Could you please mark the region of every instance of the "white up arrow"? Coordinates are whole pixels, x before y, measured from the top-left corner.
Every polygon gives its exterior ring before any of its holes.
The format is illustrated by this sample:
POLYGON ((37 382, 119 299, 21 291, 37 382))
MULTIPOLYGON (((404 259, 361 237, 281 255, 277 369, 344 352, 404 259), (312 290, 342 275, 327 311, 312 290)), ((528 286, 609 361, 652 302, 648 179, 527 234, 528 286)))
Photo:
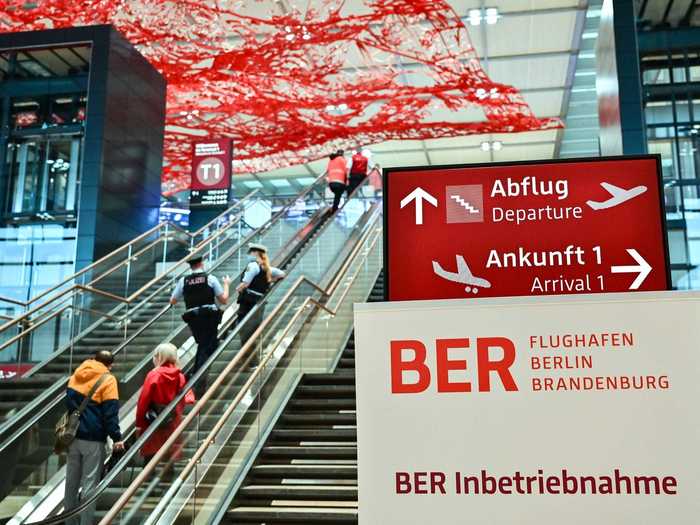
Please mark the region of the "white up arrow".
POLYGON ((436 207, 438 206, 438 202, 436 198, 424 190, 420 187, 417 188, 400 201, 400 207, 403 208, 414 200, 416 204, 415 219, 416 226, 423 224, 423 200, 436 207))
POLYGON ((639 264, 635 266, 612 266, 611 269, 612 273, 639 273, 628 289, 632 290, 637 290, 652 270, 652 268, 644 258, 634 249, 627 249, 628 254, 639 264))

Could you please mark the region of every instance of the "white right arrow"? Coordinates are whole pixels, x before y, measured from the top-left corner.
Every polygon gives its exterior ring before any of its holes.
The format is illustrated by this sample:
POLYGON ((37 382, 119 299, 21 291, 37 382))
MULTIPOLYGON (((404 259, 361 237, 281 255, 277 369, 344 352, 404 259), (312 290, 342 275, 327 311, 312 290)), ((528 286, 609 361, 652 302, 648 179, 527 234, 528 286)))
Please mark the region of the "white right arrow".
POLYGON ((629 288, 631 290, 637 290, 650 273, 652 268, 644 258, 634 249, 625 249, 629 254, 639 265, 633 266, 611 266, 611 273, 638 273, 638 275, 629 288))
POLYGON ((402 209, 411 202, 415 201, 416 205, 415 216, 415 222, 417 226, 423 224, 423 200, 436 207, 438 206, 438 202, 436 198, 421 188, 422 187, 418 187, 400 201, 400 206, 402 209))

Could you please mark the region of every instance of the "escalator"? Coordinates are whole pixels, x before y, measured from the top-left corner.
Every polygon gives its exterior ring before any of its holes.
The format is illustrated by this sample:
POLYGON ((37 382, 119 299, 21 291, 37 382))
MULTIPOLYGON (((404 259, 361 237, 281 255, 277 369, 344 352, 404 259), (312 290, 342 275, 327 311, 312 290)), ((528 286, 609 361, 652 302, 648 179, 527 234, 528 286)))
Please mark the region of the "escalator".
MULTIPOLYGON (((31 501, 40 488, 50 486, 60 490, 63 459, 52 455, 53 425, 63 412, 63 396, 68 373, 84 359, 93 355, 96 349, 111 349, 115 355, 115 365, 112 371, 118 379, 121 399, 129 399, 137 392, 150 366, 150 354, 157 344, 167 341, 190 349, 181 357, 188 363, 195 354, 188 330, 180 318, 182 306, 169 309, 168 300, 174 283, 186 266, 181 260, 181 269, 165 282, 157 282, 143 290, 143 301, 129 309, 119 322, 106 318, 89 324, 73 347, 36 368, 36 373, 13 384, 14 388, 0 389, 0 403, 14 403, 20 407, 30 399, 37 409, 26 406, 13 418, 6 420, 0 428, 0 460, 8 467, 0 485, 0 518, 33 508, 31 501)), ((266 243, 275 262, 286 262, 291 258, 291 250, 307 240, 326 214, 321 180, 306 190, 274 216, 270 221, 257 230, 237 228, 235 234, 226 236, 225 243, 202 243, 199 248, 212 262, 209 266, 213 274, 240 276, 246 262, 245 247, 248 242, 266 243), (299 198, 313 199, 319 210, 309 217, 299 217, 289 212, 299 198)), ((228 309, 222 329, 226 329, 235 315, 235 307, 228 309)), ((144 280, 135 275, 131 280, 132 286, 142 286, 144 280)), ((106 288, 119 278, 113 275, 101 283, 106 288)), ((128 402, 121 412, 127 413, 131 408, 128 402)))
MULTIPOLYGON (((245 478, 222 522, 227 523, 265 524, 302 523, 311 525, 330 523, 357 523, 357 449, 354 334, 351 334, 334 372, 329 374, 306 374, 297 387, 248 474, 245 478)), ((383 301, 384 281, 381 273, 367 301, 383 301)))
MULTIPOLYGON (((311 281, 302 274, 295 278, 291 288, 271 311, 254 335, 224 367, 207 392, 171 433, 154 458, 136 474, 125 479, 123 470, 111 475, 98 487, 96 498, 102 523, 189 523, 194 520, 214 524, 225 515, 237 488, 279 414, 304 372, 329 372, 339 362, 341 367, 349 363, 339 356, 352 331, 352 303, 367 299, 381 269, 381 214, 377 206, 372 206, 356 235, 345 238, 343 249, 329 271, 311 281), (112 505, 107 514, 102 516, 105 505, 112 505)), ((314 244, 326 245, 328 227, 314 244)), ((150 435, 150 428, 133 447, 139 447, 150 435)), ((221 352, 234 340, 227 338, 221 345, 221 352)), ((311 258, 307 252, 298 265, 311 258)), ((184 394, 170 404, 175 407, 184 394)))
MULTIPOLYGON (((358 197, 354 211, 339 214, 330 221, 324 221, 327 217, 324 210, 314 221, 309 221, 298 230, 291 241, 284 244, 269 235, 256 237, 253 242, 261 242, 267 244, 273 257, 273 264, 287 270, 288 277, 273 287, 263 303, 257 308, 271 312, 279 303, 285 299, 297 273, 323 275, 338 264, 336 260, 348 240, 368 213, 364 211, 370 205, 358 197)), ((232 326, 233 315, 229 315, 228 321, 224 321, 220 335, 224 340, 220 348, 200 372, 190 382, 194 384, 206 375, 211 378, 219 374, 227 364, 239 353, 242 341, 240 335, 255 315, 255 309, 241 325, 232 326)), ((123 490, 124 486, 138 475, 142 464, 134 452, 121 466, 115 467, 118 471, 111 483, 107 483, 98 501, 98 508, 101 513, 110 506, 123 490)), ((12 519, 12 523, 35 522, 39 516, 30 509, 12 519)), ((216 415, 210 411, 202 420, 197 432, 203 432, 216 421, 216 415)), ((154 498, 150 506, 155 505, 161 493, 157 490, 148 497, 154 498)), ((132 441, 136 438, 132 423, 126 433, 132 441)), ((52 509, 60 510, 60 500, 56 500, 52 509)), ((61 487, 54 480, 55 492, 60 491, 61 487)), ((220 265, 215 273, 227 268, 220 265)), ((186 354, 184 370, 189 363, 186 354)), ((127 405, 133 407, 134 397, 127 405)), ((149 366, 144 365, 143 377, 149 366)), ((131 394, 136 394, 139 388, 135 388, 131 394)), ((375 214, 377 209, 376 204, 372 209, 375 214)), ((31 507, 36 508, 37 504, 35 501, 31 507)))

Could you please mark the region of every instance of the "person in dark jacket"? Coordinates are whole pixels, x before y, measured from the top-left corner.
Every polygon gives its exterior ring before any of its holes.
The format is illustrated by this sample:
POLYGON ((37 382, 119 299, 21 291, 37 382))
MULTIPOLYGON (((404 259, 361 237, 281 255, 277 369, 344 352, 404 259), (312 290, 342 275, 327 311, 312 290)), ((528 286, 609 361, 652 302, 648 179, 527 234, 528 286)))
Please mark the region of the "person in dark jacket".
MULTIPOLYGON (((218 342, 218 326, 222 318, 222 313, 218 305, 226 305, 228 301, 230 278, 227 276, 223 278, 223 286, 216 277, 205 272, 202 254, 195 254, 189 260, 190 272, 179 280, 171 296, 170 304, 174 305, 179 301, 184 300, 187 309, 183 318, 187 323, 197 344, 197 349, 194 366, 189 372, 190 378, 200 369, 217 348, 218 342)), ((203 388, 204 380, 198 388, 203 388)))
MULTIPOLYGON (((66 512, 79 505, 81 499, 89 498, 91 490, 98 484, 105 458, 105 447, 108 436, 114 441, 113 450, 123 452, 124 448, 119 422, 119 399, 117 381, 110 372, 113 362, 113 355, 108 351, 98 351, 93 359, 86 360, 79 366, 69 380, 66 395, 66 405, 69 412, 77 410, 96 382, 104 375, 103 380, 92 396, 86 408, 81 415, 76 438, 68 449, 64 505, 66 512)), ((85 525, 92 525, 95 509, 94 505, 87 507, 78 517, 66 523, 85 525)))
MULTIPOLYGON (((178 366, 177 349, 173 344, 165 343, 157 346, 153 358, 155 368, 147 374, 139 396, 136 414, 136 426, 142 434, 160 412, 180 394, 186 383, 185 377, 178 366)), ((144 444, 140 451, 147 463, 164 444, 180 423, 185 404, 194 402, 194 395, 190 391, 176 407, 173 416, 164 424, 159 427, 144 444)), ((169 455, 171 459, 178 459, 181 454, 181 444, 176 444, 169 455)))
POLYGON ((260 244, 249 244, 249 261, 240 283, 237 287, 238 297, 237 301, 239 306, 236 324, 246 322, 241 328, 241 343, 244 344, 263 321, 264 306, 260 307, 249 319, 245 319, 251 311, 265 295, 273 283, 285 277, 285 272, 271 265, 267 253, 267 248, 260 244))

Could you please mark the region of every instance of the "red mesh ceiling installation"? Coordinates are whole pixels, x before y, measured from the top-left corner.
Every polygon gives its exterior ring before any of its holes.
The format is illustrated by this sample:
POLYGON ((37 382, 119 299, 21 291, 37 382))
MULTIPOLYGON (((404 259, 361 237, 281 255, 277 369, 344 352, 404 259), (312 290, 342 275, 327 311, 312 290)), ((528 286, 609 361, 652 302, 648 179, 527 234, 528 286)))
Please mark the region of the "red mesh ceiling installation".
POLYGON ((373 144, 392 139, 426 139, 476 134, 530 131, 560 127, 559 120, 537 118, 514 87, 492 82, 481 67, 464 24, 445 0, 34 0, 2 0, 0 10, 0 30, 18 31, 112 22, 168 80, 168 106, 164 190, 169 194, 188 188, 192 141, 226 136, 234 138, 236 172, 260 172, 321 159, 333 148, 373 144))

